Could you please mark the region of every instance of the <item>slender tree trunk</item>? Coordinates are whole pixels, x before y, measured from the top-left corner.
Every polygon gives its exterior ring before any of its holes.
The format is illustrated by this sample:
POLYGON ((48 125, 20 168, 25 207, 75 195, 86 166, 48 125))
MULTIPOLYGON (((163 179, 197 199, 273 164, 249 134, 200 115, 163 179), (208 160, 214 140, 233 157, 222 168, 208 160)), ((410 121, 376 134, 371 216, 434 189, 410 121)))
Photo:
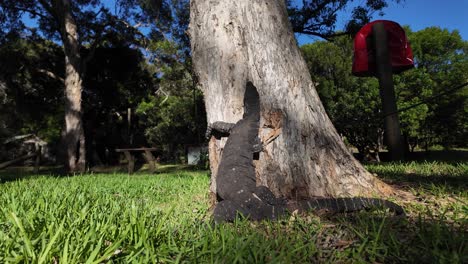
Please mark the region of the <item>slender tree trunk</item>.
MULTIPOLYGON (((302 198, 316 196, 347 196, 381 194, 390 193, 392 189, 367 172, 351 155, 330 121, 323 108, 297 44, 287 17, 285 0, 246 0, 232 1, 210 0, 191 0, 191 18, 189 31, 191 36, 193 61, 204 95, 209 124, 216 121, 237 122, 243 115, 243 97, 246 81, 251 80, 259 91, 261 103, 261 118, 259 135, 266 146, 255 163, 258 185, 267 185, 275 194, 290 198, 302 198)), ((209 152, 212 175, 211 191, 215 194, 215 182, 217 169, 225 141, 212 138, 209 144, 209 152)))
POLYGON ((67 158, 65 164, 69 171, 84 171, 85 167, 86 157, 85 139, 82 118, 82 106, 81 108, 83 78, 82 73, 82 59, 80 55, 80 46, 78 38, 78 34, 77 25, 71 11, 70 0, 53 0, 53 6, 57 13, 56 16, 59 23, 59 29, 64 47, 66 72, 65 70, 65 125, 64 146, 67 158))

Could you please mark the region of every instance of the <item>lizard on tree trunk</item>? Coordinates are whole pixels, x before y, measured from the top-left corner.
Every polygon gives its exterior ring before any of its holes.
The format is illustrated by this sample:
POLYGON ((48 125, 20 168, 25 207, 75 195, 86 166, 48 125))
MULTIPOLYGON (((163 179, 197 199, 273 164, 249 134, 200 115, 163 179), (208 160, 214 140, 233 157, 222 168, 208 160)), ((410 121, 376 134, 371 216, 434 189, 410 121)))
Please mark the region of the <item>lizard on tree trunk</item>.
POLYGON ((260 115, 260 100, 256 87, 249 81, 246 85, 244 97, 244 117, 235 124, 222 122, 214 122, 208 126, 207 137, 213 134, 219 136, 229 136, 225 145, 218 169, 216 185, 218 202, 213 213, 215 222, 233 221, 239 213, 253 220, 269 219, 273 220, 289 211, 325 210, 332 212, 349 212, 378 207, 388 208, 397 214, 404 214, 404 210, 395 203, 382 199, 357 197, 353 198, 320 198, 297 201, 289 201, 277 197, 265 186, 256 186, 255 168, 253 164, 254 154, 262 151, 262 141, 258 138, 260 115))

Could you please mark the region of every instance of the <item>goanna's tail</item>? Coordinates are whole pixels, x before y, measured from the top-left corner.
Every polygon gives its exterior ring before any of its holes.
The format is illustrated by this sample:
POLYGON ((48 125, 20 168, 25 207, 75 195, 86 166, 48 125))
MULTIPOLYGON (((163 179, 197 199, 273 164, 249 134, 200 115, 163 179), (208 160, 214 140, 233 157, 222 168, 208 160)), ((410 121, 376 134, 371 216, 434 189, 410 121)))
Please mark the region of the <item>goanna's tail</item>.
POLYGON ((366 198, 356 197, 354 198, 322 198, 306 200, 296 201, 290 204, 290 209, 302 211, 310 211, 325 210, 331 213, 339 213, 352 212, 371 209, 380 208, 388 209, 393 212, 397 215, 404 215, 405 213, 404 209, 400 206, 395 203, 383 199, 371 198, 366 198))

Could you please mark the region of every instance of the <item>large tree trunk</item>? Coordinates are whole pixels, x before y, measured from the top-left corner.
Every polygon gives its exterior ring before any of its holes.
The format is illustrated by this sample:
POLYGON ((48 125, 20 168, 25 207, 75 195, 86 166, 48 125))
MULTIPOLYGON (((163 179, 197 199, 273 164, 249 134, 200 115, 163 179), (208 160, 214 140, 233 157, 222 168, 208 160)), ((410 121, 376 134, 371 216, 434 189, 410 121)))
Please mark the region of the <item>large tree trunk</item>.
MULTIPOLYGON (((251 80, 259 91, 261 103, 261 117, 259 134, 266 145, 259 159, 255 163, 258 185, 266 185, 277 195, 289 198, 307 198, 315 196, 350 196, 380 194, 388 194, 392 189, 367 172, 363 167, 348 151, 325 112, 298 47, 288 20, 284 0, 248 0, 232 1, 210 0, 192 0, 190 28, 194 66, 204 93, 209 124, 216 121, 237 122, 243 115, 243 97, 246 81, 251 80)), ((209 152, 212 175, 211 191, 215 194, 215 183, 217 168, 225 141, 212 138, 209 144, 209 152)))
POLYGON ((78 38, 78 32, 76 22, 72 14, 69 0, 54 0, 53 5, 59 25, 60 34, 64 46, 66 70, 65 73, 65 125, 64 146, 67 158, 65 164, 69 171, 84 171, 85 167, 85 139, 82 121, 82 106, 81 108, 83 78, 82 73, 82 60, 80 54, 80 46, 78 38))

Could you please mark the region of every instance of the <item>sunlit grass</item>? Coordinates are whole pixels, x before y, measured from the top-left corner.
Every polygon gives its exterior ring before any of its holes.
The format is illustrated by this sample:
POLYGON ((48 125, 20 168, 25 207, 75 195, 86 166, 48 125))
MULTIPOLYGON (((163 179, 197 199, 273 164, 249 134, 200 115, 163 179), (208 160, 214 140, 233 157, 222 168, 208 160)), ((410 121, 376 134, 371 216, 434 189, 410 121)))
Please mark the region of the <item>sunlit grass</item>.
POLYGON ((125 174, 91 174, 71 177, 35 176, 0 184, 0 263, 100 263, 104 262, 125 263, 207 263, 296 263, 321 262, 364 263, 368 262, 459 263, 467 262, 467 188, 456 184, 467 180, 467 164, 450 165, 439 163, 415 164, 389 164, 368 166, 370 170, 390 182, 406 182, 402 187, 414 194, 415 200, 401 201, 410 214, 408 218, 396 218, 385 212, 363 212, 358 214, 318 217, 313 214, 287 216, 282 221, 257 223, 240 220, 232 224, 213 225, 210 220, 208 187, 209 179, 207 171, 189 171, 170 167, 164 168, 166 172, 154 175, 140 174, 129 176, 125 174), (451 181, 444 181, 444 177, 454 177, 451 181), (413 174, 420 178, 410 179, 413 174))

